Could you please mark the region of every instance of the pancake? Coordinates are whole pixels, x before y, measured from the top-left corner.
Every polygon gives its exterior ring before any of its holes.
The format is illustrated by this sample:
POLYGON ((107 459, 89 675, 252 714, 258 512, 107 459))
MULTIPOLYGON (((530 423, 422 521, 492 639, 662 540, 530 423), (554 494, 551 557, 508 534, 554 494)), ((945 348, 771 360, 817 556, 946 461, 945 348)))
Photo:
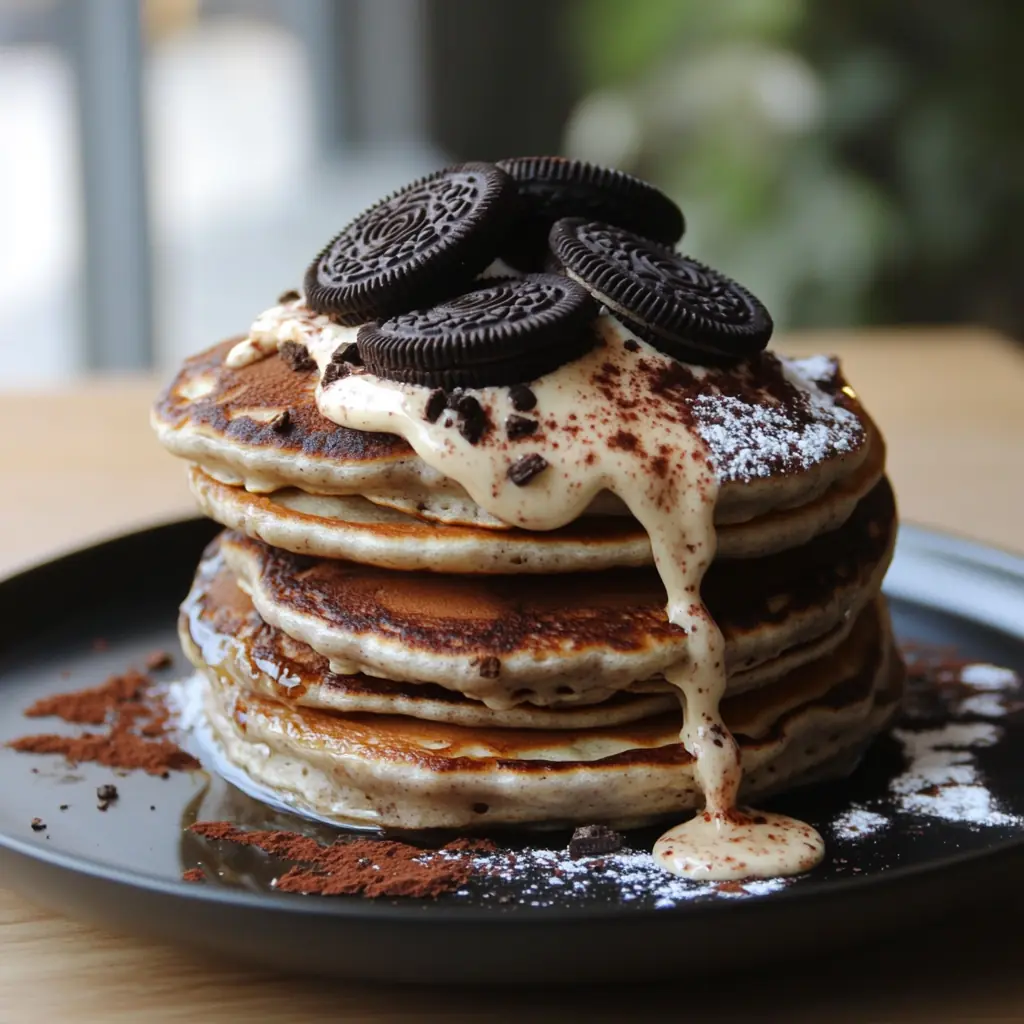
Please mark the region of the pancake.
MULTIPOLYGON (((451 525, 428 521, 359 496, 316 495, 290 487, 265 496, 216 480, 197 465, 190 466, 189 485, 202 511, 227 527, 293 553, 348 560, 395 570, 458 573, 551 573, 587 571, 654 564, 648 535, 631 516, 587 515, 558 530, 544 532, 451 525)), ((716 558, 748 558, 794 548, 818 535, 839 528, 849 517, 860 500, 879 482, 884 470, 884 443, 871 421, 866 420, 871 440, 867 458, 857 469, 817 498, 796 508, 770 512, 752 522, 718 525, 716 558)))
MULTIPOLYGON (((394 435, 347 429, 322 417, 315 404, 316 373, 296 373, 277 355, 235 369, 224 364, 236 338, 189 359, 153 408, 153 424, 163 445, 175 454, 197 463, 219 481, 266 495, 290 486, 314 494, 359 495, 423 518, 450 524, 501 528, 505 525, 477 507, 459 485, 427 466, 404 440, 394 435), (275 429, 274 419, 287 410, 288 430, 275 429)), ((720 523, 744 522, 768 511, 807 505, 866 461, 872 438, 858 401, 847 390, 834 360, 786 360, 768 352, 732 368, 690 368, 678 400, 707 446, 721 484, 715 518, 720 523)), ((630 333, 611 317, 603 317, 598 329, 621 335, 630 333)), ((602 498, 593 511, 624 510, 620 502, 602 498)))
POLYGON ((252 692, 304 707, 347 713, 399 714, 424 720, 471 727, 498 727, 524 729, 572 729, 628 723, 679 707, 675 693, 617 694, 603 703, 555 709, 526 704, 498 711, 449 689, 428 683, 402 683, 358 674, 344 676, 332 672, 326 658, 263 621, 218 554, 203 561, 179 619, 179 634, 184 652, 197 668, 215 670, 252 692))
MULTIPOLYGON (((623 827, 701 806, 704 798, 693 778, 692 758, 679 741, 679 714, 674 712, 623 725, 565 730, 470 728, 396 714, 332 714, 291 705, 253 692, 233 677, 202 664, 206 720, 227 761, 303 810, 338 822, 406 828, 452 827, 525 823, 552 825, 605 821, 623 827)), ((884 603, 879 598, 863 612, 848 639, 833 653, 796 671, 780 687, 728 700, 724 705, 725 720, 739 740, 744 768, 743 800, 750 800, 838 770, 848 771, 870 739, 887 724, 898 704, 903 670, 893 650, 884 603)))
MULTIPOLYGON (((525 703, 599 702, 639 681, 652 679, 687 656, 687 635, 666 618, 664 588, 653 569, 619 569, 585 575, 449 576, 427 573, 398 573, 348 562, 307 558, 286 553, 229 530, 212 546, 207 558, 222 554, 263 619, 326 657, 337 674, 364 673, 399 681, 436 683, 502 709, 525 703)), ((843 527, 793 551, 740 562, 716 562, 704 578, 703 596, 726 640, 726 668, 732 677, 838 629, 876 594, 889 560, 895 533, 895 508, 889 483, 883 480, 861 504, 843 527)))

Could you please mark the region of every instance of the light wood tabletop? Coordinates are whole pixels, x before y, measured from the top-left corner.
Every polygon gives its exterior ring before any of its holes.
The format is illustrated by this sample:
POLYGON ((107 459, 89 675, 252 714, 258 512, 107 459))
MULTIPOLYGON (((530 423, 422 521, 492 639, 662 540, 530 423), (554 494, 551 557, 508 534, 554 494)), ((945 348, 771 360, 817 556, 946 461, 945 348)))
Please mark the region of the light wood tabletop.
MULTIPOLYGON (((753 977, 746 971, 724 985, 685 983, 686 1001, 669 986, 581 992, 539 991, 520 985, 509 992, 369 986, 276 976, 129 937, 107 934, 30 906, 0 881, 0 1024, 51 1021, 289 1021, 305 1019, 434 1020, 614 1017, 636 1019, 666 1004, 668 997, 691 1019, 763 1019, 794 1021, 894 1020, 905 1021, 1024 1020, 1024 935, 1005 920, 1005 905, 971 919, 956 918, 820 964, 795 964, 753 977)), ((904 518, 1024 552, 1024 354, 1008 341, 981 329, 903 330, 863 332, 835 331, 782 338, 776 347, 792 353, 835 352, 888 440, 890 470, 904 518)), ((0 394, 0 472, 7 488, 0 506, 0 572, 5 573, 96 539, 192 513, 182 465, 161 451, 147 426, 148 408, 159 382, 143 379, 93 381, 58 390, 0 394)))

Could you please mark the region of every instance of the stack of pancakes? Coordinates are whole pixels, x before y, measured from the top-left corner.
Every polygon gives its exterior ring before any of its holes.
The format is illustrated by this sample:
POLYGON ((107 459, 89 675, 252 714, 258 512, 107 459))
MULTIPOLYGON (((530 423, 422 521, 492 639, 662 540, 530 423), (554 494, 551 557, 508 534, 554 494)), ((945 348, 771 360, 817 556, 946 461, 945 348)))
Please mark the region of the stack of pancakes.
MULTIPOLYGON (((597 509, 562 529, 542 533, 489 527, 449 482, 422 491, 427 472, 405 441, 341 428, 320 417, 314 399, 316 372, 295 372, 277 355, 236 370, 226 366, 231 341, 189 360, 155 408, 162 443, 190 461, 189 482, 203 511, 229 528, 206 552, 180 621, 184 650, 207 679, 206 712, 227 757, 251 776, 323 818, 412 828, 500 822, 633 822, 701 805, 681 743, 679 701, 659 675, 685 652, 686 639, 665 617, 665 596, 644 530, 618 508, 597 509)), ((830 361, 787 364, 850 411, 848 443, 814 465, 772 469, 772 458, 721 487, 717 557, 704 580, 703 596, 726 639, 729 680, 723 716, 742 746, 746 793, 752 796, 849 769, 895 710, 900 688, 880 587, 897 529, 892 491, 883 475, 884 442, 830 361)), ((708 430, 713 456, 727 466, 734 437, 708 430)), ((800 423, 803 394, 794 387, 792 423, 800 423)), ((781 361, 764 355, 764 377, 774 378, 781 361)), ((751 410, 777 399, 751 392, 751 410)))
MULTIPOLYGON (((189 483, 202 510, 227 528, 205 552, 180 618, 181 643, 200 675, 204 716, 223 757, 257 786, 307 813, 336 822, 407 828, 604 822, 624 827, 704 805, 691 754, 681 742, 682 706, 664 673, 687 657, 688 635, 666 616, 666 593, 647 533, 620 498, 604 491, 571 523, 542 532, 509 525, 480 506, 458 482, 434 470, 399 434, 369 432, 332 423, 317 408, 324 365, 308 355, 337 324, 290 294, 268 315, 289 328, 260 359, 230 359, 238 338, 189 359, 156 404, 153 421, 163 445, 189 462, 189 483)), ((902 677, 880 588, 895 540, 896 514, 881 436, 831 358, 790 361, 762 351, 737 364, 701 367, 678 398, 718 480, 714 514, 717 549, 700 594, 724 638, 727 686, 721 714, 742 752, 744 800, 848 772, 897 710, 902 677)), ((593 318, 600 345, 654 354, 641 335, 603 308, 593 318)))

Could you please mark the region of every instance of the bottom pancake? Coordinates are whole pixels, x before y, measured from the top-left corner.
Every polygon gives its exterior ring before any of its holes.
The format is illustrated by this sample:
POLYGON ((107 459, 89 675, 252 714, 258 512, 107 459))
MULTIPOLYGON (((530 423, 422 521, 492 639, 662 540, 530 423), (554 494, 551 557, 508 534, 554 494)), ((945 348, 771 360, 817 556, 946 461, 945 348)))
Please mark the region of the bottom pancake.
MULTIPOLYGON (((185 647, 205 676, 202 693, 205 719, 228 761, 296 809, 340 823, 406 828, 486 826, 517 823, 549 826, 604 821, 624 828, 701 806, 704 799, 693 778, 692 757, 679 742, 680 712, 664 712, 635 722, 586 728, 540 729, 474 727, 423 720, 406 714, 334 713, 297 706, 254 691, 243 679, 208 664, 193 643, 185 647)), ((744 801, 851 768, 872 738, 885 728, 898 707, 903 669, 894 650, 885 603, 879 598, 862 612, 847 638, 831 654, 800 667, 773 685, 728 699, 723 706, 725 720, 740 742, 744 768, 744 801)))

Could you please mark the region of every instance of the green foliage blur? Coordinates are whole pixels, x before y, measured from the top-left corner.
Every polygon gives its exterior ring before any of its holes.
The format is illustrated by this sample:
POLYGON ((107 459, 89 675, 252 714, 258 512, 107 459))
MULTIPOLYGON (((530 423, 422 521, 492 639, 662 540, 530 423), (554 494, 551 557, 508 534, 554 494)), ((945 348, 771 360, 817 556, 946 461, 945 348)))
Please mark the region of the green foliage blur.
POLYGON ((586 94, 567 127, 566 152, 633 171, 659 184, 681 203, 689 224, 684 249, 733 275, 762 297, 782 325, 805 326, 886 323, 986 323, 1024 338, 1024 92, 1020 72, 1024 30, 1024 3, 1014 0, 579 0, 569 6, 569 34, 586 94))

